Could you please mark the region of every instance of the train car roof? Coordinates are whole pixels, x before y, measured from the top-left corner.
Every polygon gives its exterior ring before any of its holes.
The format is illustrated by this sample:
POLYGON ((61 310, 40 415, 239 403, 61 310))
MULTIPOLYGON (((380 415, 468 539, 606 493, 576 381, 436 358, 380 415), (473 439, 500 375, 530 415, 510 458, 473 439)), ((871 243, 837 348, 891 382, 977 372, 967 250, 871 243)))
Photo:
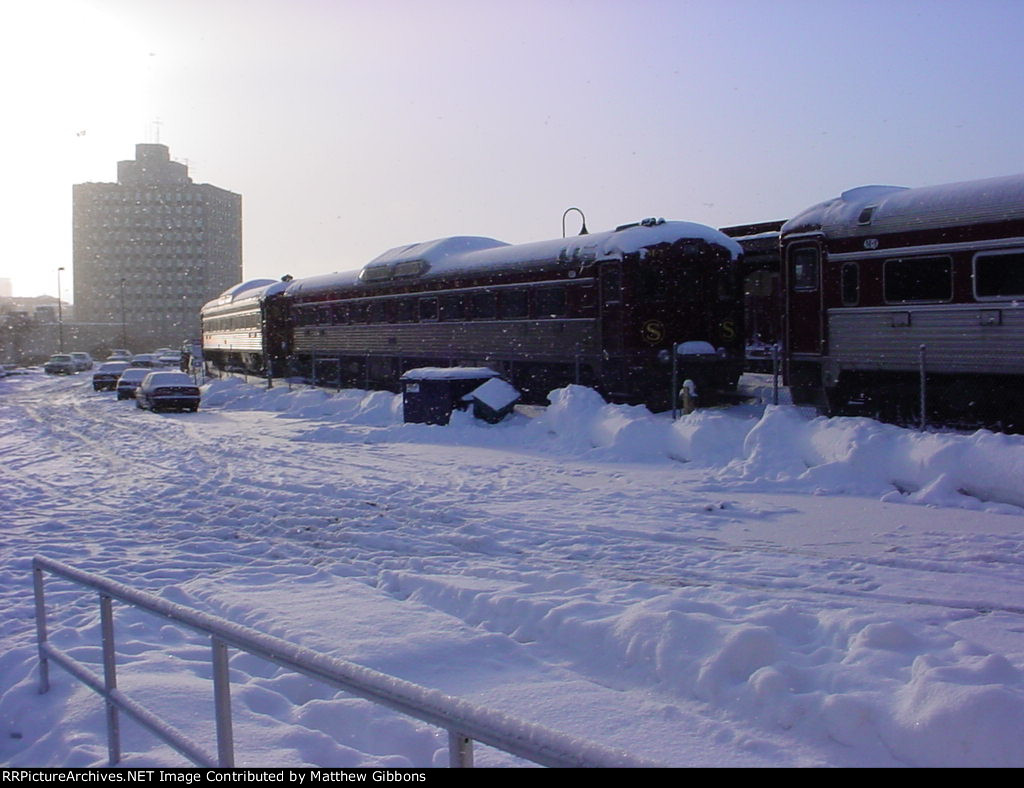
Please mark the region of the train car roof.
POLYGON ((839 197, 812 206, 786 223, 781 230, 783 235, 819 231, 830 237, 875 235, 921 229, 944 228, 1024 218, 1024 173, 1008 176, 914 188, 890 186, 864 186, 843 192, 839 197))
POLYGON ((258 299, 280 292, 287 288, 289 281, 276 280, 263 278, 244 281, 229 288, 216 298, 207 303, 201 311, 205 312, 220 307, 225 307, 237 304, 244 301, 258 299))
POLYGON ((701 224, 658 219, 622 226, 616 230, 524 244, 511 245, 491 238, 458 236, 398 247, 385 252, 359 269, 297 280, 287 287, 287 295, 294 296, 339 287, 420 280, 462 273, 526 270, 558 260, 569 266, 604 258, 643 253, 645 249, 686 240, 699 240, 722 247, 734 261, 743 253, 737 242, 715 229, 701 224))

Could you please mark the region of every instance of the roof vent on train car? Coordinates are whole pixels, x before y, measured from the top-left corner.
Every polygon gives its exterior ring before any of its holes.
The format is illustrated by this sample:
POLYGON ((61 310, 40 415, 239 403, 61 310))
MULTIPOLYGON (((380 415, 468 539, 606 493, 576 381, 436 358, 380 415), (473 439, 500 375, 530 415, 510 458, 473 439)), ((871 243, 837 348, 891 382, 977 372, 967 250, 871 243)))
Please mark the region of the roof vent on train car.
POLYGON ((878 205, 871 205, 862 209, 858 217, 858 225, 863 226, 870 225, 874 214, 878 207, 878 205))
POLYGON ((392 275, 396 278, 403 278, 419 276, 426 272, 429 267, 428 263, 424 260, 418 259, 419 260, 405 261, 395 264, 392 275))
POLYGON ((666 223, 665 222, 665 218, 660 218, 649 217, 641 220, 640 225, 646 227, 651 227, 666 223))
POLYGON ((375 265, 368 265, 363 268, 358 277, 361 282, 376 282, 391 279, 393 275, 391 266, 387 264, 379 264, 375 265))

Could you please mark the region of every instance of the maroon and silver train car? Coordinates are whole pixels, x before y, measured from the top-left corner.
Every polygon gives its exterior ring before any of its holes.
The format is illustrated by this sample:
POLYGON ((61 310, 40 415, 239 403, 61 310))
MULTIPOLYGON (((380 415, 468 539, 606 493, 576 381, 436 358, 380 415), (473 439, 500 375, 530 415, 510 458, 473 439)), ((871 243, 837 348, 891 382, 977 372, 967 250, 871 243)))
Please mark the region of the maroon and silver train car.
POLYGON ((815 402, 834 413, 861 413, 895 421, 918 420, 923 381, 927 415, 966 424, 988 424, 1021 429, 1024 410, 1024 174, 914 189, 876 186, 859 187, 811 208, 784 224, 781 233, 786 310, 786 376, 798 401, 815 402))
POLYGON ((552 389, 575 382, 594 387, 611 400, 668 407, 671 383, 671 349, 685 342, 693 354, 678 356, 680 380, 693 379, 702 402, 735 388, 743 358, 741 283, 737 266, 741 247, 719 231, 702 225, 658 219, 622 226, 613 231, 513 246, 489 238, 453 237, 391 249, 357 271, 293 281, 281 297, 292 332, 292 370, 323 382, 371 388, 397 388, 399 377, 409 369, 422 366, 488 366, 506 376, 524 395, 524 401, 543 402, 552 389))
POLYGON ((285 290, 289 282, 267 279, 257 279, 241 283, 227 290, 217 298, 205 304, 201 311, 203 357, 217 368, 265 374, 271 361, 276 358, 282 368, 290 347, 289 337, 286 332, 286 322, 275 308, 275 297, 285 290))

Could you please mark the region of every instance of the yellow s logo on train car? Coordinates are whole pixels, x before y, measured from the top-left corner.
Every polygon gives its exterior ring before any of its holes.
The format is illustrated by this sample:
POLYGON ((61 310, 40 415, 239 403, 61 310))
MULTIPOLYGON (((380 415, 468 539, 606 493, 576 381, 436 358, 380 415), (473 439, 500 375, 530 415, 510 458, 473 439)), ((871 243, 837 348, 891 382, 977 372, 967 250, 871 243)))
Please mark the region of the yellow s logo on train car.
POLYGON ((730 320, 726 320, 721 322, 719 326, 720 330, 720 334, 723 341, 729 341, 735 339, 737 335, 734 322, 730 320))
POLYGON ((663 340, 665 335, 664 326, 662 322, 658 320, 648 320, 643 323, 641 329, 642 336, 645 342, 652 345, 657 344, 663 340))

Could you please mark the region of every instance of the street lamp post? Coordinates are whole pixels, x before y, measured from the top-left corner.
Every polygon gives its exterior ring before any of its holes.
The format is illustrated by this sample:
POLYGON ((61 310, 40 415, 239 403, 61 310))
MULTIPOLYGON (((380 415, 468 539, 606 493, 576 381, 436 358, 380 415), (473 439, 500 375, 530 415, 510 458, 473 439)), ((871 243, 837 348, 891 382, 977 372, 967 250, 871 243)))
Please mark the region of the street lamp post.
POLYGON ((587 235, 589 232, 586 226, 586 221, 583 213, 578 207, 571 207, 566 209, 562 217, 562 237, 566 238, 565 225, 566 216, 571 212, 574 211, 581 215, 582 225, 579 235, 587 235))
POLYGON ((122 319, 122 348, 127 348, 128 346, 126 334, 126 322, 125 299, 125 285, 126 281, 123 277, 120 281, 121 315, 122 319))
POLYGON ((64 267, 58 267, 57 272, 58 290, 58 294, 57 298, 58 302, 58 316, 59 338, 59 352, 63 353, 64 348, 63 333, 62 308, 61 272, 65 270, 64 267))

